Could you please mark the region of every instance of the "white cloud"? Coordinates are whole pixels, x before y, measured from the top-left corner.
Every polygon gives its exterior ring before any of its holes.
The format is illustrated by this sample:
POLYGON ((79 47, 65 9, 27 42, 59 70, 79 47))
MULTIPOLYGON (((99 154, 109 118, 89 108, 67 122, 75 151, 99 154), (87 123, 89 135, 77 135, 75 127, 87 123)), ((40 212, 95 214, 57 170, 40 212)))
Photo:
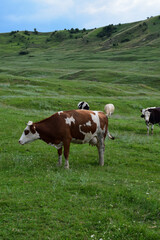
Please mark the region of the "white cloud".
MULTIPOLYGON (((59 22, 63 21, 64 28, 69 28, 65 25, 67 21, 73 23, 73 25, 77 24, 77 27, 93 28, 103 26, 110 24, 114 24, 141 20, 147 17, 158 15, 160 12, 160 0, 80 0, 62 0, 64 1, 56 0, 24 0, 23 2, 19 0, 11 0, 18 3, 23 11, 15 12, 8 14, 8 18, 14 22, 30 22, 42 24, 47 23, 55 21, 59 22), (25 6, 28 6, 29 11, 25 11, 25 6)), ((69 26, 70 27, 74 26, 69 26)))
POLYGON ((86 1, 82 4, 81 5, 80 11, 83 13, 89 14, 89 15, 106 13, 113 14, 118 13, 116 14, 125 13, 131 11, 136 11, 136 9, 141 10, 149 8, 151 12, 152 10, 151 8, 155 9, 159 8, 160 11, 160 1, 158 0, 116 0, 107 0, 109 1, 103 0, 96 0, 91 2, 90 1, 86 1))
POLYGON ((85 25, 86 28, 98 27, 114 23, 112 24, 124 23, 146 19, 146 17, 150 17, 152 15, 154 16, 159 14, 160 12, 160 1, 158 0, 104 0, 99 0, 87 1, 87 0, 82 3, 81 2, 81 6, 78 11, 81 15, 87 16, 87 21, 85 25))

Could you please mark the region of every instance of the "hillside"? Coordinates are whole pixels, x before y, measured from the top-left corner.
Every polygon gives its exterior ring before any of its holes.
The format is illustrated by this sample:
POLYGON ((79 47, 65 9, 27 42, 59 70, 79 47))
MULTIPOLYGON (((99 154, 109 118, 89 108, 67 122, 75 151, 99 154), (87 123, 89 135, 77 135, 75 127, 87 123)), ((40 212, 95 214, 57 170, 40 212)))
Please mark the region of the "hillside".
POLYGON ((0 34, 0 43, 3 48, 1 54, 7 50, 18 51, 19 49, 19 54, 27 54, 31 53, 37 49, 46 49, 56 47, 65 42, 67 44, 80 44, 80 46, 92 45, 92 48, 95 50, 132 47, 138 47, 146 45, 158 45, 159 43, 160 31, 159 33, 160 25, 160 16, 156 17, 151 17, 146 20, 127 24, 109 25, 101 28, 95 29, 86 30, 86 29, 81 30, 77 29, 73 29, 60 31, 56 31, 47 33, 41 33, 36 30, 36 28, 34 32, 30 32, 26 30, 24 32, 14 31, 4 34, 0 34))
POLYGON ((125 24, 111 25, 96 29, 85 30, 73 29, 46 33, 19 31, 4 34, 0 34, 0 195, 0 214, 1 218, 0 229, 0 239, 32 240, 47 239, 65 240, 69 239, 86 240, 90 239, 95 240, 159 240, 160 232, 160 204, 159 179, 160 165, 159 156, 160 130, 159 126, 155 126, 153 135, 146 136, 147 129, 144 120, 140 117, 142 108, 150 106, 160 106, 160 17, 158 16, 143 21, 125 24), (32 143, 21 146, 18 141, 28 121, 39 121, 61 110, 76 109, 78 102, 83 100, 87 101, 91 109, 103 111, 106 103, 114 103, 116 112, 109 119, 109 131, 115 138, 114 142, 106 138, 105 163, 104 167, 98 166, 98 153, 96 148, 83 144, 71 144, 69 160, 70 164, 70 170, 57 167, 57 153, 56 149, 39 140, 32 143))
POLYGON ((159 81, 159 67, 154 62, 159 59, 160 33, 160 16, 156 16, 148 19, 144 21, 126 24, 112 25, 96 29, 89 30, 83 29, 84 30, 75 29, 51 32, 52 33, 40 33, 36 31, 32 32, 24 31, 25 32, 14 31, 10 33, 0 34, 0 71, 10 74, 24 77, 35 76, 53 76, 57 79, 77 79, 104 82, 109 81, 117 83, 132 81, 133 84, 139 82, 138 76, 140 73, 141 83, 147 82, 148 86, 159 88, 158 79, 159 81), (64 70, 55 73, 54 71, 57 67, 64 70), (123 62, 123 68, 120 67, 120 61, 123 62), (142 62, 146 62, 142 69, 141 67, 142 62), (25 68, 27 68, 27 72, 25 74, 25 68), (133 65, 131 69, 129 65, 133 65), (127 78, 125 75, 127 70, 127 78), (105 78, 103 77, 105 71, 105 78), (67 65, 65 64, 67 60, 67 65))

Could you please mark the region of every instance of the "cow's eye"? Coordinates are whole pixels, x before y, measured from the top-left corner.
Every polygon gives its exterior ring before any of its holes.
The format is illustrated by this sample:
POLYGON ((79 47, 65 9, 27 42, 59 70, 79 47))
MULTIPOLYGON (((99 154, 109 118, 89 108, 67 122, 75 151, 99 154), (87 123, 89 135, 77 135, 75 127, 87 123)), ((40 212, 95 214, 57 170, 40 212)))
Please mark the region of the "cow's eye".
POLYGON ((26 135, 29 134, 29 130, 24 130, 24 134, 26 135))

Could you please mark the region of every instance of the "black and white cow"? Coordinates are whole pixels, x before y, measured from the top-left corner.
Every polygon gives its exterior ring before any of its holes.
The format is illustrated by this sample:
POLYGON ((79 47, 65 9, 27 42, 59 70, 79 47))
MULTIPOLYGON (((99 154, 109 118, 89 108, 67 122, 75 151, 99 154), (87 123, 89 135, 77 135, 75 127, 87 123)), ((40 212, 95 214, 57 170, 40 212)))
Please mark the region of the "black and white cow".
POLYGON ((159 124, 160 126, 160 107, 148 107, 150 108, 143 109, 141 110, 142 114, 141 117, 145 119, 145 122, 147 126, 147 133, 149 136, 149 125, 151 125, 151 134, 153 134, 154 123, 155 124, 159 124))
POLYGON ((78 109, 90 110, 89 109, 89 104, 86 102, 82 101, 78 103, 78 109))

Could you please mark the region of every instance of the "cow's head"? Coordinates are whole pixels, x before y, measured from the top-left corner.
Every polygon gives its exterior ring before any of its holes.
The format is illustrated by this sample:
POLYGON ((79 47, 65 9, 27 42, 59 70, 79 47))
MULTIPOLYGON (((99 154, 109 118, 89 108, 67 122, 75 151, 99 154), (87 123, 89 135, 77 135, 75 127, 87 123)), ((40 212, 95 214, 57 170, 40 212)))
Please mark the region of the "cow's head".
POLYGON ((144 118, 145 117, 145 113, 146 109, 141 109, 141 114, 142 112, 141 117, 144 118))
POLYGON ((144 118, 146 123, 148 124, 149 122, 150 117, 151 113, 152 112, 148 109, 143 109, 141 111, 142 113, 141 117, 144 118))
POLYGON ((36 128, 32 121, 29 121, 27 124, 27 126, 24 130, 19 140, 19 143, 23 145, 25 144, 33 141, 40 138, 40 137, 37 131, 36 132, 36 128))
POLYGON ((82 101, 78 103, 78 109, 90 110, 89 109, 89 104, 86 102, 82 101))

